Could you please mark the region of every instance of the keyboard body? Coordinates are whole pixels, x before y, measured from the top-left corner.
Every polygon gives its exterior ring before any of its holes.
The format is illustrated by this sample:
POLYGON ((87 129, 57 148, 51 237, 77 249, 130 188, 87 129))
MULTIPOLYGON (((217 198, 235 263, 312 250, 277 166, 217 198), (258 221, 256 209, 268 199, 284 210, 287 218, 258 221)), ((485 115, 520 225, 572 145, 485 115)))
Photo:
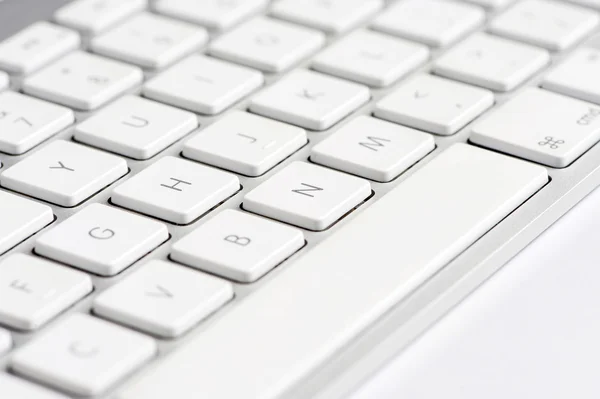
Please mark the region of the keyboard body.
MULTIPOLYGON (((415 339, 429 326, 442 316, 600 184, 600 146, 594 145, 567 168, 547 168, 551 180, 545 187, 418 288, 410 295, 387 312, 366 330, 293 387, 286 392, 283 398, 314 398, 325 399, 342 398, 415 339)), ((64 0, 6 0, 0 3, 0 41, 35 21, 50 20, 54 11, 68 2, 64 0)), ((285 263, 253 284, 234 284, 235 300, 178 340, 158 340, 160 355, 154 362, 160 362, 162 357, 208 329, 240 302, 285 271, 285 263)), ((449 136, 435 136, 435 149, 412 168, 390 183, 370 182, 374 195, 369 201, 377 201, 439 154, 454 144, 468 142, 470 130, 468 126, 449 136)), ((95 291, 49 323, 54 325, 70 313, 89 313, 95 296, 121 281, 136 269, 136 264, 115 277, 108 278, 92 276, 95 291)), ((200 220, 191 226, 169 225, 170 241, 151 253, 146 259, 168 260, 172 244, 185 236, 204 221, 200 220)), ((181 140, 147 161, 128 159, 129 176, 134 176, 165 156, 180 156, 185 140, 181 140)), ((307 246, 301 252, 308 252, 362 212, 364 207, 356 210, 324 233, 304 231, 307 246)), ((348 119, 363 115, 372 115, 377 101, 394 91, 402 80, 386 88, 371 88, 371 100, 353 112, 348 119)), ((309 133, 309 144, 284 161, 286 165, 295 160, 308 160, 312 147, 328 136, 327 130, 322 133, 309 133)), ((552 66, 558 64, 576 48, 587 46, 600 49, 600 34, 595 33, 573 48, 563 52, 552 53, 552 66)), ((51 205, 56 219, 53 226, 76 214, 83 206, 68 208, 51 205)), ((270 174, 254 178, 239 176, 244 193, 254 189, 270 178, 270 174)), ((35 236, 0 256, 0 261, 13 253, 29 253, 34 250, 35 236)), ((36 333, 24 333, 11 330, 15 348, 19 348, 35 338, 36 333)), ((19 156, 1 154, 2 172, 28 157, 29 153, 19 156)), ((111 190, 103 190, 84 203, 107 203, 111 196, 111 190)), ((495 93, 495 108, 515 96, 515 90, 507 93, 495 93)), ((239 209, 242 203, 242 196, 238 195, 218 209, 239 209)), ((61 139, 70 140, 73 134, 72 126, 52 137, 52 141, 61 139)), ((528 81, 523 87, 538 87, 544 76, 544 71, 528 81)), ((211 124, 221 117, 198 115, 199 126, 211 124)), ((266 74, 265 85, 273 83, 287 73, 266 74)), ((432 61, 415 70, 412 74, 432 71, 432 61)), ((9 356, 0 356, 0 371, 8 369, 9 356)), ((248 108, 249 99, 244 99, 231 108, 243 110, 248 108)), ((75 111, 77 120, 84 119, 96 112, 75 111)), ((11 81, 11 89, 19 89, 21 82, 16 79, 11 81)), ((435 60, 444 50, 433 50, 431 58, 435 60)), ((305 60, 298 67, 309 66, 311 61, 305 60)), ((285 262, 295 261, 297 254, 285 262)), ((139 87, 130 92, 139 94, 139 87)), ((482 31, 486 29, 485 25, 477 29, 482 31)), ((109 393, 100 397, 111 397, 109 393)), ((136 373, 143 375, 143 369, 136 373)))

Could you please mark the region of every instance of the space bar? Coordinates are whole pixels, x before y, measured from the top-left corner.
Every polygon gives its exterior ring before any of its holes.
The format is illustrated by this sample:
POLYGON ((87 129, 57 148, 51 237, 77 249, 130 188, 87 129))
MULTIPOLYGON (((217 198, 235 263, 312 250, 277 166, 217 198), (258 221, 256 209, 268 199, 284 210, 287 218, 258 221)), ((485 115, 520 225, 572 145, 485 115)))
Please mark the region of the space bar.
POLYGON ((118 399, 202 398, 219 399, 244 398, 269 399, 276 398, 310 372, 416 287, 465 249, 544 185, 548 179, 545 168, 464 144, 456 144, 431 161, 329 238, 292 264, 278 276, 234 307, 205 331, 192 339, 118 394, 118 399))

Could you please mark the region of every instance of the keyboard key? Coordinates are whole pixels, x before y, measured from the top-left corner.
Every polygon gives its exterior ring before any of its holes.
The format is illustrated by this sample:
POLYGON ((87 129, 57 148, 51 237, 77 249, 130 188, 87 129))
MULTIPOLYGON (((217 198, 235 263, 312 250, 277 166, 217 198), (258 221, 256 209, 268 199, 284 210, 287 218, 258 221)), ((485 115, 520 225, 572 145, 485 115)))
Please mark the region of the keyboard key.
POLYGON ((493 105, 494 101, 494 94, 488 90, 474 87, 461 83, 430 75, 421 74, 414 77, 400 85, 397 89, 377 103, 374 113, 377 117, 419 129, 442 135, 452 135, 493 105))
POLYGON ((91 35, 97 34, 115 25, 133 14, 142 10, 146 7, 147 0, 78 0, 65 5, 54 14, 55 20, 61 24, 79 30, 86 34, 91 35))
POLYGON ((512 90, 537 73, 550 62, 550 56, 548 52, 542 49, 485 34, 475 34, 456 46, 440 57, 434 65, 434 72, 443 76, 488 88, 492 90, 503 92, 512 90))
POLYGON ((323 141, 313 147, 311 154, 311 161, 369 179, 382 182, 389 182, 398 176, 425 156, 435 148, 435 141, 431 135, 398 125, 365 116, 360 116, 347 124, 323 141))
POLYGON ((600 50, 589 48, 581 48, 572 53, 568 58, 550 72, 545 78, 542 84, 543 88, 583 100, 600 104, 600 80, 596 79, 600 68, 600 50))
POLYGON ((212 43, 210 47, 211 55, 268 72, 280 72, 290 68, 323 46, 325 42, 325 35, 318 31, 294 25, 286 22, 265 18, 257 18, 243 24, 232 31, 221 36, 212 43))
POLYGON ((574 3, 593 8, 598 9, 600 9, 600 0, 568 0, 573 3, 574 3))
POLYGON ((347 31, 355 27, 362 22, 368 19, 383 7, 383 0, 307 0, 300 2, 296 0, 280 0, 274 3, 271 12, 277 17, 293 22, 314 28, 323 30, 329 33, 339 33, 347 31))
POLYGON ((366 180, 314 165, 302 162, 294 162, 248 193, 244 198, 243 206, 245 210, 315 231, 321 231, 328 228, 369 197, 371 193, 370 185, 366 180))
POLYGON ((160 74, 145 84, 143 88, 143 94, 147 97, 182 108, 203 114, 214 115, 223 111, 260 87, 263 83, 263 77, 261 73, 247 68, 201 55, 193 55, 160 74))
POLYGON ((74 50, 80 46, 80 38, 77 33, 69 29, 40 20, 0 43, 0 68, 15 74, 28 74, 36 70, 57 59, 67 53, 74 50))
POLYGON ((477 144, 550 166, 559 168, 566 167, 586 151, 600 139, 600 106, 595 105, 536 88, 528 88, 501 106, 484 119, 475 125, 470 140, 477 144))
POLYGON ((143 13, 137 15, 111 30, 91 40, 91 48, 94 52, 146 68, 155 69, 162 68, 197 50, 208 41, 208 33, 202 28, 178 21, 148 13, 143 13))
POLYGON ((186 143, 183 149, 183 155, 188 158, 213 165, 245 175, 254 177, 262 175, 306 144, 307 140, 306 133, 303 129, 245 112, 234 111, 202 131, 186 143))
POLYGON ((540 0, 525 0, 517 4, 493 20, 490 26, 490 31, 496 34, 545 48, 552 51, 559 51, 567 49, 584 38, 597 26, 600 19, 594 12, 578 7, 554 1, 540 0))
POLYGON ((25 79, 23 83, 23 91, 28 94, 34 95, 50 101, 59 103, 73 108, 85 110, 93 110, 112 100, 142 82, 143 76, 142 71, 135 67, 131 66, 99 56, 82 52, 76 52, 67 56, 25 79))
POLYGON ((82 314, 74 314, 35 338, 15 353, 11 361, 11 366, 17 373, 76 395, 95 396, 103 393, 116 383, 151 359, 157 351, 156 344, 151 338, 116 325, 82 314))
POLYGON ((94 301, 94 312, 104 317, 164 338, 174 338, 182 334, 206 317, 220 308, 233 297, 233 289, 231 284, 218 278, 167 262, 154 260, 148 263, 125 279, 101 294, 94 301))
POLYGON ((389 85, 426 62, 429 57, 429 51, 426 46, 414 43, 368 30, 359 30, 348 35, 327 48, 313 60, 313 68, 319 71, 375 87, 383 87, 389 85))
POLYGON ((113 190, 111 201, 120 206, 178 224, 187 224, 193 221, 233 195, 240 190, 240 184, 238 179, 235 175, 206 166, 169 156, 161 159, 113 190))
POLYGON ((305 243, 303 235, 300 230, 259 217, 234 210, 227 210, 223 211, 176 243, 173 247, 171 255, 172 259, 190 266, 240 282, 249 283, 256 281, 286 259, 302 248, 305 243))
POLYGON ((50 391, 13 376, 6 373, 0 373, 0 386, 2 386, 3 392, 3 398, 8 399, 68 399, 67 397, 50 391))
POLYGON ((0 190, 0 254, 2 254, 34 234, 54 221, 54 216, 50 207, 0 190))
POLYGON ((0 262, 0 323, 17 329, 30 331, 37 329, 92 291, 93 287, 91 278, 83 273, 33 256, 17 253, 6 258, 0 262))
POLYGON ((313 130, 326 130, 368 101, 370 97, 369 89, 365 86, 349 82, 306 70, 296 70, 273 85, 265 89, 251 100, 250 111, 272 118, 313 130))
POLYGON ((9 75, 4 72, 0 71, 0 90, 4 90, 4 89, 8 88, 10 82, 9 81, 9 75))
POLYGON ((136 159, 149 159, 198 127, 197 117, 192 113, 158 103, 132 95, 128 95, 117 100, 76 126, 74 138, 84 143, 136 159))
POLYGON ((218 321, 191 339, 138 380, 119 392, 119 399, 162 399, 171 397, 173 392, 193 392, 195 397, 216 399, 245 398, 251 391, 254 398, 273 398, 301 385, 309 375, 362 332, 483 235, 544 185, 548 179, 544 168, 509 157, 463 144, 455 144, 339 229, 336 233, 280 272, 277 276, 220 317, 218 321))
MULTIPOLYGON (((4 354, 10 350, 12 346, 12 340, 11 336, 9 332, 1 328, 0 329, 0 356, 4 354)), ((2 374, 0 374, 0 384, 3 388, 3 393, 6 385, 3 385, 2 374)))
POLYGON ((57 226, 41 235, 36 242, 35 249, 36 253, 54 260, 103 276, 113 276, 120 272, 167 240, 169 236, 167 227, 162 223, 101 204, 91 204, 57 226))
POLYGON ((485 12, 478 7, 449 0, 405 0, 392 5, 374 21, 373 27, 378 30, 435 47, 445 47, 455 42, 482 24, 485 19, 485 12))
POLYGON ((0 184, 4 187, 65 207, 72 207, 77 205, 114 182, 128 172, 127 163, 121 158, 77 144, 71 142, 59 140, 51 143, 3 172, 0 176, 0 184))
POLYGON ((15 155, 22 154, 74 123, 75 117, 72 110, 11 91, 0 93, 0 151, 15 155))
POLYGON ((269 0, 203 0, 199 8, 197 0, 158 0, 153 7, 160 13, 201 25, 211 29, 220 31, 228 29, 252 15, 264 9, 269 0))

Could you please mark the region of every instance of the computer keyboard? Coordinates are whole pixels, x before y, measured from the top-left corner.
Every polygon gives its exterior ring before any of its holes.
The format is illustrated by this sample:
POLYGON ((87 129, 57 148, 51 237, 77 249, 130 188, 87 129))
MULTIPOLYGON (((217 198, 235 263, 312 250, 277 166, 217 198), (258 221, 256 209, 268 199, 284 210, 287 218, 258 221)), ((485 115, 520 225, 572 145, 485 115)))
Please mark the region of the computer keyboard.
MULTIPOLYGON (((305 0, 156 0, 74 0, 47 0, 57 4, 44 20, 16 29, 13 36, 0 39, 0 398, 34 399, 77 397, 143 399, 173 397, 273 399, 277 398, 340 397, 360 381, 348 370, 361 363, 360 380, 377 364, 364 354, 397 330, 405 334, 396 348, 402 347, 600 182, 594 173, 600 164, 600 79, 599 1, 595 0, 305 0)), ((12 23, 8 9, 26 14, 28 2, 0 4, 0 25, 12 23)))

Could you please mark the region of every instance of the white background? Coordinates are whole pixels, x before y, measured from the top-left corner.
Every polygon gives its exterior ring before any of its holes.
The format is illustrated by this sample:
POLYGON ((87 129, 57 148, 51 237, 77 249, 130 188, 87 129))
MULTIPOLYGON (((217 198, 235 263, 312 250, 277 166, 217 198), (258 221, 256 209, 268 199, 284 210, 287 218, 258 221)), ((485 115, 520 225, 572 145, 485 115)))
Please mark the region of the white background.
POLYGON ((600 188, 585 199, 448 315, 438 323, 349 399, 521 399, 575 399, 600 398, 600 188))

